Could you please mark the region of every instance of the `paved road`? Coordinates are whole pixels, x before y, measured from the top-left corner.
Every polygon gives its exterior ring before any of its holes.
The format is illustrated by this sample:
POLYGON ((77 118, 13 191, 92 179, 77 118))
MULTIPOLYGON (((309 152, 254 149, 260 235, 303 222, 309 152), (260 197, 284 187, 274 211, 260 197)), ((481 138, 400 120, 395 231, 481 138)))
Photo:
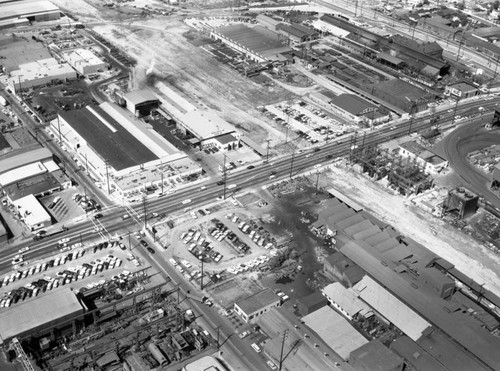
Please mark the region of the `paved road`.
POLYGON ((494 144, 500 144, 500 135, 496 129, 491 130, 485 129, 480 119, 459 127, 443 139, 444 151, 451 168, 459 175, 465 187, 480 195, 484 195, 485 199, 500 210, 500 200, 489 188, 491 181, 491 176, 484 173, 469 163, 466 158, 467 154, 475 150, 484 148, 494 144))

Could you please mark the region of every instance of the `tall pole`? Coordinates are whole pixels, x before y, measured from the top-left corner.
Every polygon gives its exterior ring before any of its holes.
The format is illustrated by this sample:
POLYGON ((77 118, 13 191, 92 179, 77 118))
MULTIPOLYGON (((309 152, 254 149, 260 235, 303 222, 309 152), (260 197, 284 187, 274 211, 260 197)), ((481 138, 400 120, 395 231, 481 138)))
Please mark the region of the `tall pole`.
POLYGON ((266 159, 266 163, 268 163, 269 159, 269 151, 270 143, 270 139, 265 140, 267 141, 267 146, 266 159))
POLYGON ((497 57, 495 66, 495 70, 494 73, 493 78, 496 78, 497 74, 498 63, 500 58, 500 57, 497 57))
POLYGON ((203 290, 204 287, 203 286, 204 269, 204 263, 202 258, 201 263, 201 271, 200 286, 200 290, 203 290))
POLYGON ((227 178, 226 163, 226 154, 224 153, 223 171, 223 198, 225 201, 226 197, 227 178))
POLYGON ((163 180, 164 178, 163 171, 161 171, 161 192, 163 195, 164 189, 164 185, 163 180))
POLYGON ((318 168, 317 172, 316 185, 315 189, 316 187, 316 194, 318 193, 318 189, 319 181, 320 173, 318 168))
POLYGON ((59 142, 61 146, 62 144, 62 138, 60 124, 60 119, 58 114, 57 118, 58 126, 59 142))
POLYGON ((293 166, 294 158, 295 150, 293 150, 291 159, 290 172, 290 179, 292 178, 293 166))
POLYGON ((181 303, 180 302, 180 283, 178 283, 177 286, 177 304, 181 303))
POLYGON ((105 162, 106 170, 107 186, 107 191, 109 195, 110 193, 110 189, 109 178, 109 174, 108 165, 109 163, 107 159, 105 162))
POLYGON ((279 366, 279 371, 283 370, 282 369, 283 359, 283 355, 285 340, 287 339, 288 333, 289 330, 287 328, 283 333, 282 338, 281 349, 280 353, 279 366))
POLYGON ((147 209, 146 200, 147 198, 145 194, 143 197, 143 204, 144 220, 144 230, 146 230, 147 224, 147 209))
POLYGON ((221 348, 220 347, 220 326, 219 326, 215 329, 217 329, 217 349, 221 348))

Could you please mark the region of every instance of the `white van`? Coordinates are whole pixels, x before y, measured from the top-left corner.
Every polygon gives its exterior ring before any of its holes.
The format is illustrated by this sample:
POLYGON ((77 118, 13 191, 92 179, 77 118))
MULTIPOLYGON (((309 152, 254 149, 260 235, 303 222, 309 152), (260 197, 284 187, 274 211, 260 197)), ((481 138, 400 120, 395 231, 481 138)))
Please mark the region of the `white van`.
POLYGON ((261 348, 255 343, 252 343, 251 346, 255 351, 255 352, 259 353, 261 352, 261 348))
POLYGON ((192 200, 190 199, 185 199, 187 200, 183 200, 182 203, 183 204, 188 204, 192 202, 192 200))
POLYGON ((227 189, 233 189, 237 187, 237 185, 235 184, 231 184, 227 186, 227 189))

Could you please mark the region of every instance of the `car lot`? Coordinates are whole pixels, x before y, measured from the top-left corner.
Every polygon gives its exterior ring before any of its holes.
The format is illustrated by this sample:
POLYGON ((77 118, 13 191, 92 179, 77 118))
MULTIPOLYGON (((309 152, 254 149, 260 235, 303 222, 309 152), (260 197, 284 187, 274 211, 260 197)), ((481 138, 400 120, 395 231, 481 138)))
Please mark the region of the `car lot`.
MULTIPOLYGON (((21 267, 17 267, 11 272, 0 277, 0 308, 14 307, 18 303, 43 294, 47 294, 61 286, 69 285, 76 290, 93 283, 108 279, 124 270, 129 271, 135 270, 138 262, 137 258, 127 251, 125 243, 119 242, 109 242, 105 241, 75 248, 67 246, 67 250, 47 259, 36 261, 21 267)), ((70 239, 61 239, 62 244, 70 243, 70 239)))

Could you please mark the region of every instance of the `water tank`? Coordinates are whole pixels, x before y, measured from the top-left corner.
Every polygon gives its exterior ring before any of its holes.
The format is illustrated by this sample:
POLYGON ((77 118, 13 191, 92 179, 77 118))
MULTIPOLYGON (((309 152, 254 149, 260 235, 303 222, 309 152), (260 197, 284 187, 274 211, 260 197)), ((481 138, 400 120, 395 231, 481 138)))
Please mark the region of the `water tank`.
POLYGON ((148 349, 156 360, 157 360, 159 364, 163 366, 164 365, 168 363, 168 359, 164 356, 160 349, 158 348, 156 344, 152 343, 149 343, 148 345, 148 349))

